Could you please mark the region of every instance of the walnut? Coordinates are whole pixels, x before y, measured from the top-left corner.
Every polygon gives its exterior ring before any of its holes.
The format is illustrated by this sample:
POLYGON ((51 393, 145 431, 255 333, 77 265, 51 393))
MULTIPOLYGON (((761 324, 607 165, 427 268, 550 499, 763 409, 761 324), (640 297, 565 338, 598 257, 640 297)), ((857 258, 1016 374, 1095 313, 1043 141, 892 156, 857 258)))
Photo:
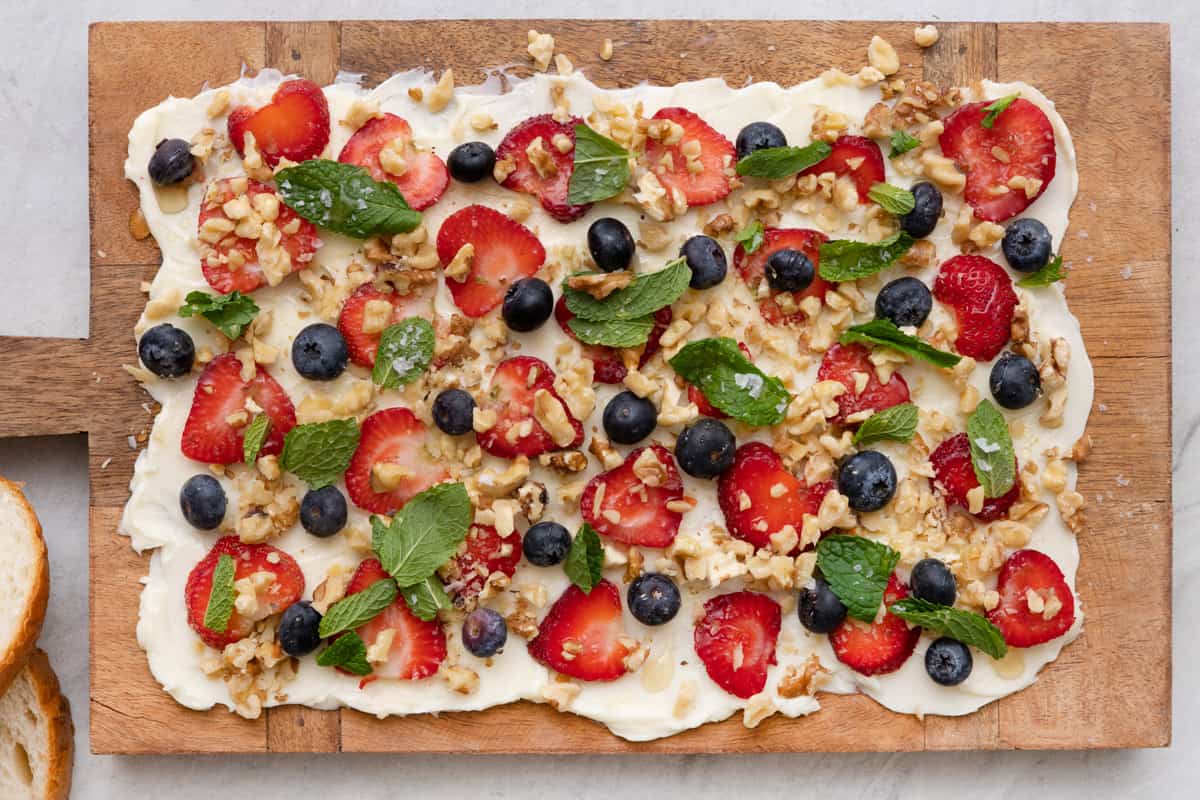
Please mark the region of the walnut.
POLYGON ((608 297, 612 293, 629 285, 633 279, 632 273, 624 271, 609 273, 584 274, 571 276, 568 280, 568 287, 587 293, 599 301, 608 297))

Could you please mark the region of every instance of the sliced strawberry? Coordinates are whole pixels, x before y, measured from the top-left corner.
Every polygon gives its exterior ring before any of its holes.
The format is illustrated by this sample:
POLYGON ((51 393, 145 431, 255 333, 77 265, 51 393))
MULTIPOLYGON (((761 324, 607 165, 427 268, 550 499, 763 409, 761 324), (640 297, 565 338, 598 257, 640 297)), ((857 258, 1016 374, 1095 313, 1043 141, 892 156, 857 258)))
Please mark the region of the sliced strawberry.
MULTIPOLYGON (((870 624, 848 617, 829 636, 836 658, 862 675, 875 675, 893 672, 901 667, 912 653, 920 637, 920 628, 910 628, 904 620, 887 611, 881 621, 870 624)), ((894 573, 890 578, 884 594, 883 605, 888 606, 909 595, 908 588, 894 573)))
POLYGON ((351 499, 359 508, 379 514, 391 514, 403 507, 412 497, 430 487, 446 480, 450 476, 443 466, 425 447, 426 427, 408 408, 394 407, 378 411, 364 419, 361 425, 359 444, 345 474, 345 483, 351 499), (396 464, 404 469, 394 488, 378 485, 375 473, 375 466, 382 463, 396 464))
POLYGON ((694 646, 710 678, 724 690, 737 697, 748 698, 762 691, 765 686, 768 667, 776 663, 776 645, 781 626, 781 609, 778 603, 764 594, 746 591, 715 596, 704 604, 705 614, 696 624, 694 630, 694 646))
POLYGON ((182 433, 181 450, 189 458, 210 464, 229 464, 242 462, 244 458, 243 444, 245 427, 258 412, 247 406, 251 401, 271 419, 268 435, 260 451, 260 455, 277 455, 282 451, 284 436, 296 423, 294 406, 284 389, 259 365, 254 378, 247 382, 241 378, 242 364, 234 354, 227 353, 216 357, 207 365, 199 377, 190 411, 182 433))
POLYGON ((584 122, 576 117, 561 123, 548 114, 542 114, 525 120, 508 132, 496 150, 497 161, 510 161, 515 167, 501 184, 506 188, 535 196, 549 215, 560 222, 566 223, 582 217, 592 205, 571 205, 568 200, 569 183, 574 167, 575 126, 584 122), (544 175, 531 161, 528 151, 537 139, 541 139, 541 147, 549 155, 550 163, 543 166, 544 175), (554 138, 566 136, 573 146, 564 153, 554 143, 554 138))
POLYGON ((447 277, 446 284, 457 306, 469 317, 480 317, 500 305, 507 290, 516 280, 535 275, 545 262, 545 251, 539 240, 529 229, 493 209, 480 205, 471 205, 457 211, 444 220, 437 236, 438 255, 443 265, 449 264, 465 244, 472 244, 474 251, 469 272, 462 281, 447 277))
MULTIPOLYGON (((698 410, 701 415, 717 419, 727 419, 728 415, 711 405, 701 390, 693 384, 688 384, 688 397, 689 401, 697 406, 698 410)), ((748 359, 751 359, 751 353, 745 343, 739 342, 738 347, 748 359)))
POLYGON ((963 105, 944 120, 944 130, 939 139, 942 151, 966 172, 965 198, 980 220, 1002 222, 1022 212, 1048 187, 1055 174, 1056 158, 1054 132, 1046 115, 1032 102, 1019 98, 998 115, 990 129, 982 126, 989 100, 963 105), (1022 188, 1011 189, 1010 183, 1015 177, 1040 182, 1032 197, 1022 188))
POLYGON ((256 110, 248 106, 239 106, 231 111, 228 118, 229 137, 239 155, 244 157, 245 133, 252 133, 257 147, 267 165, 275 167, 283 157, 296 163, 320 156, 330 139, 330 118, 328 104, 322 89, 311 81, 298 79, 283 82, 274 94, 270 103, 256 110))
POLYGON ((1040 551, 1026 549, 1016 551, 1010 555, 1000 570, 997 589, 1000 596, 999 605, 987 613, 988 619, 999 628, 1007 644, 1016 647, 1029 647, 1047 642, 1062 635, 1073 625, 1075 617, 1075 599, 1061 570, 1051 558, 1040 551), (1030 609, 1031 598, 1036 604, 1037 612, 1030 609))
MULTIPOLYGON (((942 442, 929 457, 936 474, 936 483, 949 505, 956 505, 965 509, 969 507, 968 493, 980 485, 972 464, 968 434, 960 433, 942 442)), ((1010 508, 1020 496, 1020 481, 1014 481, 1013 487, 1005 494, 996 498, 985 498, 981 511, 974 516, 978 519, 989 522, 1006 517, 1010 508)))
POLYGON ((204 621, 211 594, 214 574, 220 556, 228 555, 233 558, 235 567, 234 578, 235 582, 259 572, 270 572, 274 577, 274 581, 256 592, 258 607, 266 612, 258 618, 280 613, 302 596, 305 585, 303 573, 294 559, 288 553, 266 544, 244 544, 235 536, 226 536, 217 540, 211 550, 190 572, 185 585, 185 598, 189 624, 206 645, 219 650, 250 635, 255 622, 241 616, 235 607, 224 633, 205 628, 204 621))
MULTIPOLYGON (((734 267, 755 296, 760 296, 760 285, 766 282, 765 270, 767 261, 773 253, 785 249, 798 250, 809 258, 815 269, 819 269, 819 247, 828 238, 819 231, 804 229, 765 228, 763 242, 752 254, 747 254, 740 243, 734 250, 734 267)), ((779 297, 783 293, 767 289, 767 294, 760 299, 759 307, 764 319, 773 324, 799 324, 805 321, 807 315, 798 310, 787 312, 780 306, 779 297)), ((794 305, 798 306, 804 298, 812 296, 824 300, 826 292, 836 286, 815 274, 812 282, 804 291, 792 294, 794 305)))
MULTIPOLYGON (((594 380, 599 383, 610 384, 621 384, 628 373, 622 360, 620 350, 606 346, 594 345, 581 345, 582 355, 593 362, 594 380)), ((673 313, 670 307, 665 307, 654 313, 654 325, 639 360, 639 366, 644 366, 661 347, 660 342, 662 335, 673 320, 673 313)), ((555 305, 554 312, 555 318, 563 332, 578 342, 578 338, 568 323, 576 316, 567 308, 565 296, 560 296, 555 305)))
MULTIPOLYGON (((258 240, 239 236, 232 230, 215 243, 206 242, 205 223, 212 219, 232 222, 223 209, 225 203, 240 195, 235 190, 242 182, 246 183, 245 196, 253 204, 257 195, 276 194, 268 185, 243 178, 227 178, 215 181, 208 186, 198 219, 201 265, 206 281, 220 293, 227 294, 235 290, 246 294, 266 284, 267 280, 259 263, 258 240)), ((321 243, 315 226, 297 215, 292 209, 280 203, 274 224, 280 229, 280 244, 290 257, 292 273, 308 266, 321 243), (294 227, 296 231, 289 233, 282 232, 294 227)))
MULTIPOLYGON (((355 631, 369 649, 385 631, 394 631, 387 659, 384 663, 372 664, 373 672, 362 680, 360 688, 377 679, 417 680, 434 675, 447 655, 446 638, 441 624, 437 620, 423 621, 411 612, 402 596, 398 595, 394 603, 355 631)), ((346 596, 361 592, 379 580, 390 577, 377 559, 370 559, 360 563, 347 587, 346 596)))
POLYGON ((495 573, 501 573, 511 578, 515 573, 522 554, 522 538, 520 533, 514 530, 503 538, 493 526, 471 525, 463 546, 448 567, 447 590, 464 599, 476 596, 483 588, 489 576, 495 573))
POLYGON ((659 445, 634 449, 621 465, 593 477, 586 486, 580 501, 580 510, 584 520, 600 534, 618 542, 649 547, 667 547, 675 540, 683 514, 667 509, 667 503, 683 498, 683 486, 671 452, 659 445))
POLYGON ((730 534, 759 548, 771 547, 770 536, 790 525, 798 536, 803 528, 804 514, 817 515, 824 497, 833 486, 832 482, 822 482, 810 487, 784 467, 781 457, 764 442, 750 442, 737 449, 733 465, 718 479, 718 500, 730 534))
POLYGON ((955 347, 960 354, 982 361, 993 360, 1007 344, 1011 335, 1011 323, 1018 300, 1007 271, 986 257, 975 255, 957 255, 942 264, 934 284, 933 294, 936 299, 952 308, 957 322, 958 331, 955 347))
POLYGON ((514 458, 523 455, 531 458, 555 450, 578 447, 583 441, 583 426, 571 414, 569 409, 554 388, 555 373, 545 362, 533 357, 520 356, 500 362, 493 374, 487 397, 479 406, 482 411, 493 410, 498 417, 495 426, 477 436, 480 445, 484 451, 501 458, 514 458), (536 419, 534 412, 537 393, 544 390, 560 403, 575 433, 574 440, 560 447, 551 434, 536 419), (529 422, 529 432, 522 435, 520 429, 529 422))
POLYGON ((449 182, 449 173, 443 160, 432 152, 415 148, 412 142, 412 131, 408 122, 400 117, 389 113, 368 121, 347 141, 338 157, 339 162, 358 165, 367 169, 376 181, 390 181, 398 187, 408 204, 415 210, 423 210, 434 204, 444 194, 449 182), (397 176, 385 170, 380 161, 380 151, 398 139, 401 159, 406 163, 403 173, 397 176))
POLYGON ((351 361, 363 367, 373 367, 382 332, 363 332, 363 325, 366 308, 371 300, 389 302, 393 309, 388 325, 395 324, 409 317, 421 317, 432 321, 434 317, 434 297, 436 293, 436 286, 432 284, 413 288, 408 294, 381 291, 369 282, 356 290, 345 302, 340 313, 337 325, 347 344, 351 361))
POLYGON ((870 352, 866 347, 856 344, 847 345, 835 344, 825 353, 818 371, 818 380, 837 380, 848 390, 837 398, 839 412, 831 421, 845 425, 847 418, 864 411, 878 412, 909 401, 910 396, 907 384, 899 372, 894 372, 887 384, 880 383, 874 366, 869 359, 870 352), (859 373, 866 374, 867 382, 861 392, 857 392, 858 380, 855 376, 859 373))
POLYGON ((562 674, 584 681, 613 681, 626 673, 625 660, 631 651, 621 640, 626 637, 622 624, 622 611, 619 590, 609 580, 601 580, 588 594, 572 584, 554 604, 540 624, 537 636, 528 643, 528 653, 538 662, 562 674))
POLYGON ((831 172, 839 177, 848 175, 855 182, 860 204, 870 203, 869 190, 876 183, 887 181, 883 157, 878 144, 870 138, 859 136, 842 135, 833 143, 831 155, 800 173, 804 175, 819 175, 831 172))
POLYGON ((660 109, 651 119, 651 125, 656 120, 666 120, 683 128, 683 136, 669 145, 660 138, 647 138, 645 149, 646 164, 669 194, 677 190, 683 195, 689 207, 702 206, 716 202, 726 197, 732 189, 730 178, 735 161, 735 149, 732 143, 693 112, 677 107, 660 109), (684 151, 691 148, 690 142, 697 142, 700 147, 699 155, 692 163, 700 166, 692 167, 684 151))

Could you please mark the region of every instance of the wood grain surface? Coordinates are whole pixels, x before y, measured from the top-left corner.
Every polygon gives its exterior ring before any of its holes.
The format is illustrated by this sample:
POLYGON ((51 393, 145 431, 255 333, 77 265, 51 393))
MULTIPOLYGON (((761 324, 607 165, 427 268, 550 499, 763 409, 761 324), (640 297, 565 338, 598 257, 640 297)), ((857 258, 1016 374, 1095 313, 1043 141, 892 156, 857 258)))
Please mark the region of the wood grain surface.
POLYGON ((1169 29, 1165 25, 939 24, 941 41, 924 53, 912 43, 912 23, 830 22, 581 21, 576 20, 305 23, 97 23, 90 28, 91 339, 86 341, 13 338, 0 340, 0 436, 88 431, 91 469, 91 749, 99 753, 400 751, 410 752, 706 752, 916 750, 1165 746, 1170 738, 1171 590, 1169 29), (115 533, 137 450, 152 420, 146 396, 120 366, 136 359, 132 329, 144 301, 137 288, 159 264, 153 241, 135 242, 126 229, 137 195, 123 177, 126 136, 135 115, 171 94, 183 97, 267 65, 329 83, 339 69, 362 73, 370 85, 403 68, 454 69, 460 85, 477 81, 486 67, 523 62, 526 29, 553 32, 559 47, 600 86, 674 82, 720 75, 736 86, 751 78, 791 85, 832 66, 857 71, 871 35, 880 34, 897 46, 904 77, 962 84, 983 77, 1031 82, 1055 101, 1072 132, 1079 159, 1080 190, 1062 256, 1074 267, 1067 286, 1096 370, 1096 399, 1089 430, 1095 441, 1093 456, 1080 469, 1080 488, 1090 504, 1078 580, 1086 618, 1084 634, 1030 688, 961 718, 892 715, 865 697, 822 695, 823 711, 799 721, 776 717, 749 731, 737 718, 648 744, 627 743, 588 720, 525 703, 485 711, 380 720, 356 712, 280 707, 251 722, 221 710, 202 713, 182 709, 154 682, 135 638, 138 593, 148 562, 115 533), (617 51, 611 63, 599 60, 597 46, 608 36, 617 51))

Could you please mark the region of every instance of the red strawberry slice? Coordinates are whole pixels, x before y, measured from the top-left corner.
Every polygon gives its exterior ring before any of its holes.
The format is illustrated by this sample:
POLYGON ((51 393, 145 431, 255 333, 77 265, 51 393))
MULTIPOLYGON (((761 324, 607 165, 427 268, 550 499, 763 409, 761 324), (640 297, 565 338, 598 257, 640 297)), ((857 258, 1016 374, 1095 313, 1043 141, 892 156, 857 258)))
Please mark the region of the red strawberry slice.
POLYGON ((746 591, 715 596, 704 604, 705 614, 696 624, 694 630, 695 649, 710 678, 724 690, 737 697, 748 698, 762 691, 765 687, 768 667, 776 663, 776 645, 781 626, 781 609, 778 603, 764 594, 746 591))
POLYGON ((330 118, 328 105, 322 89, 311 81, 299 79, 283 82, 274 94, 270 103, 256 110, 248 106, 238 106, 229 113, 228 134, 239 156, 244 156, 246 133, 252 133, 258 150, 267 164, 274 168, 283 157, 297 163, 320 156, 330 139, 330 118))
POLYGON ((536 393, 544 389, 561 404, 576 434, 566 448, 578 447, 583 441, 583 426, 571 414, 569 409, 554 389, 555 373, 545 362, 533 357, 521 356, 502 361, 493 374, 487 397, 480 405, 481 410, 493 410, 497 415, 497 424, 476 437, 483 450, 495 456, 512 459, 522 455, 532 458, 546 452, 562 449, 534 416, 536 393), (530 423, 528 433, 521 433, 526 422, 530 423))
MULTIPOLYGON (((395 601, 373 619, 355 630, 369 649, 384 632, 390 630, 394 632, 387 660, 380 664, 372 664, 373 672, 361 681, 360 688, 377 679, 417 680, 434 675, 447 655, 446 638, 441 624, 437 620, 423 621, 411 612, 402 596, 398 595, 395 601)), ((379 580, 390 577, 375 558, 361 562, 347 587, 347 596, 361 592, 379 580)))
POLYGON ((981 124, 988 112, 984 109, 991 101, 983 101, 962 106, 944 120, 944 130, 939 139, 942 152, 967 173, 964 197, 980 220, 1002 222, 1022 212, 1048 187, 1056 172, 1056 153, 1053 129, 1046 115, 1032 102, 1019 98, 998 115, 989 130, 981 124), (1031 198, 1023 188, 1010 189, 1009 182, 1015 178, 1040 181, 1038 189, 1031 198), (1001 187, 1009 190, 995 195, 1001 187), (1001 150, 1003 158, 996 158, 1001 150))
POLYGON ((835 344, 825 353, 818 371, 818 380, 837 380, 848 390, 837 398, 839 412, 831 421, 845 425, 848 417, 864 411, 878 412, 909 401, 910 396, 907 384, 899 372, 894 372, 887 384, 880 383, 874 366, 869 359, 870 352, 866 347, 856 344, 847 345, 835 344), (864 373, 867 377, 866 385, 861 392, 856 392, 857 384, 856 373, 864 373))
MULTIPOLYGON (((888 611, 881 621, 870 624, 848 617, 828 637, 838 660, 863 675, 875 675, 893 672, 901 667, 912 653, 920 637, 920 628, 909 628, 906 622, 888 611)), ((893 573, 884 592, 883 605, 888 606, 909 595, 908 587, 893 573)))
MULTIPOLYGON (((804 229, 765 228, 763 242, 752 254, 747 254, 740 243, 734 250, 734 268, 757 297, 761 286, 766 281, 765 270, 767 262, 771 255, 779 250, 788 249, 798 250, 810 259, 815 269, 819 269, 819 247, 828 238, 819 231, 804 229)), ((764 319, 773 324, 799 324, 805 321, 806 315, 798 309, 787 314, 776 299, 783 293, 768 289, 768 295, 760 300, 759 307, 764 319)), ((811 284, 803 292, 792 293, 796 306, 806 297, 813 296, 824 299, 826 292, 836 286, 815 274, 811 284)))
POLYGON ((586 486, 580 501, 580 510, 584 520, 600 534, 618 542, 649 547, 667 547, 675 540, 683 514, 667 509, 667 503, 683 498, 683 485, 671 453, 659 444, 633 450, 621 465, 593 477, 586 486), (652 453, 659 466, 645 470, 650 476, 645 481, 636 473, 643 468, 635 468, 644 453, 652 453))
POLYGON ((718 500, 730 534, 759 548, 771 547, 770 536, 790 524, 798 536, 802 530, 804 514, 816 515, 826 494, 833 486, 832 482, 822 482, 810 487, 784 467, 781 457, 763 442, 750 442, 737 449, 733 465, 718 479, 718 500))
POLYGON ((345 475, 345 483, 351 499, 359 508, 379 514, 391 514, 403 507, 412 497, 430 487, 446 480, 450 475, 439 461, 425 449, 426 427, 408 408, 394 407, 375 412, 362 421, 360 440, 345 475), (404 472, 394 489, 376 485, 373 467, 384 462, 401 466, 404 472))
POLYGON ((390 303, 394 309, 387 325, 396 324, 409 317, 421 317, 431 321, 435 318, 433 304, 436 286, 432 284, 413 288, 408 294, 381 291, 371 283, 362 286, 347 299, 341 310, 337 325, 346 341, 351 361, 363 367, 373 367, 382 332, 364 333, 363 325, 366 308, 370 301, 378 300, 390 303))
POLYGON ((257 603, 271 615, 280 613, 302 596, 305 585, 303 573, 294 559, 288 553, 266 544, 244 544, 235 536, 226 536, 217 540, 208 554, 191 570, 185 585, 185 603, 187 607, 189 624, 206 645, 219 650, 246 637, 254 628, 254 621, 242 617, 235 608, 223 633, 205 627, 204 621, 212 589, 212 582, 219 558, 223 555, 232 556, 235 565, 234 580, 240 580, 258 572, 268 572, 274 575, 275 581, 257 592, 257 603))
POLYGON ((999 605, 987 613, 987 618, 1000 629, 1007 644, 1016 647, 1029 647, 1049 641, 1062 635, 1073 625, 1075 617, 1075 599, 1060 568, 1050 557, 1039 551, 1026 549, 1013 552, 1000 569, 997 588, 1000 598, 999 605), (1031 593, 1037 595, 1038 611, 1030 610, 1031 593))
MULTIPOLYGON (((201 268, 207 282, 220 293, 227 294, 235 290, 246 294, 266 284, 267 280, 260 265, 256 239, 240 237, 231 231, 213 245, 204 240, 204 225, 211 219, 229 220, 223 209, 223 204, 239 195, 233 188, 241 182, 247 182, 245 195, 252 203, 259 194, 276 194, 268 185, 243 178, 228 178, 215 181, 207 188, 198 221, 198 230, 201 234, 201 268)), ((315 225, 303 219, 281 202, 275 224, 280 231, 280 244, 290 256, 292 273, 308 266, 321 243, 315 225)))
POLYGON ((647 138, 645 149, 646 164, 669 194, 677 189, 685 198, 689 207, 703 206, 724 199, 731 192, 730 174, 733 170, 735 155, 734 145, 697 115, 683 108, 671 107, 659 110, 650 120, 666 120, 683 127, 683 135, 679 141, 669 145, 659 139, 647 138), (699 163, 699 168, 690 168, 684 152, 685 144, 694 141, 700 144, 700 153, 695 163, 699 163))
POLYGON ((241 378, 242 364, 234 354, 226 353, 215 358, 206 366, 199 378, 190 411, 182 433, 181 450, 188 458, 211 464, 229 464, 242 462, 245 458, 243 445, 245 428, 258 412, 247 403, 252 403, 271 419, 268 435, 260 451, 260 455, 276 455, 281 452, 285 435, 296 423, 294 407, 286 392, 262 366, 258 367, 254 378, 247 382, 241 378))
MULTIPOLYGON (((706 416, 716 419, 727 419, 728 415, 711 405, 701 390, 693 384, 688 384, 688 398, 690 402, 696 405, 700 414, 706 416)), ((739 342, 738 347, 748 359, 751 359, 751 353, 745 343, 739 342)))
POLYGON ((993 261, 979 255, 957 255, 942 264, 934 284, 933 294, 937 300, 951 307, 957 321, 958 332, 955 347, 960 354, 974 358, 979 361, 989 361, 995 358, 1009 341, 1014 310, 1018 301, 1008 273, 993 261))
POLYGON ((626 673, 625 660, 632 650, 620 641, 626 637, 622 624, 622 611, 619 590, 609 580, 602 580, 587 594, 575 585, 570 585, 541 622, 537 636, 528 643, 528 652, 536 661, 562 674, 584 681, 613 681, 626 673))
MULTIPOLYGON (((593 362, 594 380, 599 383, 612 384, 621 384, 628 373, 618 349, 599 345, 581 345, 582 354, 593 362)), ((670 307, 665 307, 654 313, 654 325, 639 359, 639 367, 645 365, 661 347, 660 341, 663 334, 672 321, 673 313, 670 307)), ((570 327, 568 322, 576 316, 567 308, 565 296, 560 296, 554 308, 555 318, 562 330, 571 338, 578 341, 578 337, 570 327)))
MULTIPOLYGON (((965 509, 969 507, 968 493, 980 485, 971 462, 969 439, 967 433, 960 433, 942 442, 929 457, 935 471, 937 485, 949 505, 956 505, 965 509)), ((1020 496, 1020 481, 1014 481, 1013 487, 1005 494, 996 498, 985 498, 982 510, 974 516, 978 519, 989 522, 1006 517, 1010 508, 1020 496)))
POLYGON ((819 175, 830 172, 839 177, 848 175, 855 182, 860 204, 870 203, 869 190, 876 183, 887 181, 883 157, 878 144, 870 138, 859 136, 842 135, 833 143, 831 155, 800 173, 804 175, 819 175))
POLYGON ((510 161, 516 166, 502 183, 505 188, 535 196, 549 215, 560 222, 566 223, 582 217, 592 205, 571 205, 568 200, 569 183, 574 167, 575 126, 584 122, 576 117, 561 123, 548 113, 526 119, 508 132, 496 150, 497 161, 510 161), (552 166, 543 167, 544 176, 529 158, 528 150, 539 137, 542 149, 548 153, 552 166), (564 153, 554 145, 555 136, 566 136, 573 146, 564 153))
POLYGON ((413 146, 411 126, 402 118, 391 113, 369 120, 347 141, 338 157, 338 162, 358 165, 367 169, 376 181, 390 181, 398 187, 408 204, 415 210, 423 210, 434 204, 444 194, 449 182, 449 173, 443 160, 431 151, 419 150, 413 146), (403 174, 398 176, 386 171, 380 162, 380 151, 396 140, 400 140, 399 148, 406 166, 403 174))
POLYGON ((481 205, 471 205, 457 211, 443 222, 437 237, 438 256, 443 265, 449 265, 464 244, 472 244, 474 253, 469 272, 463 282, 447 277, 446 284, 457 306, 469 317, 480 317, 500 305, 507 290, 516 280, 535 275, 545 262, 545 250, 535 235, 527 228, 497 211, 481 205))
POLYGON ((522 554, 522 538, 520 533, 514 530, 503 538, 493 526, 472 525, 465 540, 465 548, 453 558, 449 572, 452 578, 446 582, 446 589, 460 598, 471 598, 479 594, 491 574, 499 572, 511 578, 515 573, 522 554))

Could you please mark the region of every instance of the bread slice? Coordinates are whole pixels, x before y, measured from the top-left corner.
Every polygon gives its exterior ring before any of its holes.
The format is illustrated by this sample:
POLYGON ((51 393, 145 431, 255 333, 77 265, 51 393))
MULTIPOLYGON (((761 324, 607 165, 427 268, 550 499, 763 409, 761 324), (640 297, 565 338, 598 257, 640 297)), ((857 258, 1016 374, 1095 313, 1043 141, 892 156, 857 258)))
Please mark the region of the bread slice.
POLYGON ((0 477, 0 568, 0 694, 20 671, 37 641, 44 619, 49 588, 47 553, 39 521, 18 485, 0 477))
POLYGON ((36 648, 21 671, 0 700, 0 796, 6 800, 66 800, 69 795, 72 771, 74 729, 67 699, 62 694, 46 653, 36 648))

